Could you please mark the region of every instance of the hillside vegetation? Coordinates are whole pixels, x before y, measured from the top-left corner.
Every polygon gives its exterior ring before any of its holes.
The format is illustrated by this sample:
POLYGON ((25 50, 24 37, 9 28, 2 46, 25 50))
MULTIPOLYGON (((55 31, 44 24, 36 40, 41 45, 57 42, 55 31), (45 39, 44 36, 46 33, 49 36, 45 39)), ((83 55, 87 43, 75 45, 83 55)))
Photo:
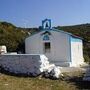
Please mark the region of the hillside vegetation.
POLYGON ((1 22, 0 25, 0 45, 6 45, 9 52, 14 51, 16 51, 22 48, 19 47, 23 46, 25 35, 26 37, 26 33, 21 30, 20 30, 15 26, 9 23, 5 22, 1 22))
MULTIPOLYGON (((17 53, 21 52, 24 53, 25 51, 24 46, 25 48, 24 42, 26 37, 28 37, 28 35, 35 33, 33 32, 37 32, 40 30, 37 28, 25 28, 17 27, 14 25, 10 23, 6 22, 0 22, 0 45, 6 45, 7 47, 7 49, 10 53, 11 51, 15 52, 19 52, 17 53)), ((80 24, 82 25, 67 26, 59 26, 55 27, 55 28, 69 32, 75 35, 79 36, 83 38, 84 46, 84 56, 86 61, 89 61, 90 59, 90 24, 80 24)))

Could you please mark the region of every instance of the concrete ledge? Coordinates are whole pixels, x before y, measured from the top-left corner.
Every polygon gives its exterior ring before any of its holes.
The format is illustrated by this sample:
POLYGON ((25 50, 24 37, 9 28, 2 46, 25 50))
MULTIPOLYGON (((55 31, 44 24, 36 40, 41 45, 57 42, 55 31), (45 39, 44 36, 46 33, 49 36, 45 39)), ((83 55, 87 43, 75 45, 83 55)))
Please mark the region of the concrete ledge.
POLYGON ((50 61, 50 62, 55 64, 56 66, 65 67, 70 67, 70 64, 71 62, 59 61, 50 61))
POLYGON ((45 55, 41 54, 18 54, 14 55, 6 54, 4 55, 0 55, 0 67, 6 70, 7 71, 14 73, 29 74, 38 75, 44 70, 42 69, 47 67, 46 66, 49 62, 48 63, 48 59, 45 55), (44 65, 45 62, 46 65, 44 65))

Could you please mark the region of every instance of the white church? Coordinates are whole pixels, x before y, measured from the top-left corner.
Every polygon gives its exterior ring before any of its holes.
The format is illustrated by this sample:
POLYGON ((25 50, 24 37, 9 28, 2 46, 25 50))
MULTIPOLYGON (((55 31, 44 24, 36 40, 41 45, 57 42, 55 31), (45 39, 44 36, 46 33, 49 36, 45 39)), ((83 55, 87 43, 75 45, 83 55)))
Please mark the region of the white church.
POLYGON ((53 63, 58 66, 61 66, 66 67, 64 66, 71 67, 76 67, 82 65, 84 63, 83 52, 83 47, 82 38, 79 37, 67 32, 53 28, 51 28, 51 21, 50 19, 46 19, 42 21, 42 30, 39 30, 41 31, 36 33, 32 35, 30 35, 27 39, 26 37, 25 44, 26 54, 43 54, 47 56, 48 60, 52 63, 53 63))

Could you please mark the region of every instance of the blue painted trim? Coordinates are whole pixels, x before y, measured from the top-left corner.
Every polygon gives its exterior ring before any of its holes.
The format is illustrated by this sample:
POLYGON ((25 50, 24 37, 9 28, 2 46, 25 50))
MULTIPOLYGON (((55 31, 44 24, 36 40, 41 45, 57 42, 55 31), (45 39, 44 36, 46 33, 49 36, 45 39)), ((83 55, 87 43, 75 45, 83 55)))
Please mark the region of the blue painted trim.
POLYGON ((61 32, 62 33, 67 34, 75 38, 84 39, 80 37, 72 34, 73 33, 66 32, 62 30, 57 30, 59 29, 52 28, 53 31, 61 32))
MULTIPOLYGON (((40 32, 36 32, 29 36, 33 36, 34 35, 43 31, 54 31, 59 32, 70 35, 71 36, 75 38, 81 39, 82 41, 82 38, 72 34, 64 31, 63 30, 59 30, 54 28, 50 29, 46 29, 40 30, 40 32)), ((27 38, 28 38, 28 37, 27 36, 27 38)))
POLYGON ((82 40, 77 38, 71 37, 71 42, 82 42, 82 40))
POLYGON ((72 64, 72 55, 71 44, 71 36, 69 36, 69 40, 70 52, 70 61, 72 64))
POLYGON ((48 22, 49 24, 48 28, 50 31, 51 27, 51 19, 44 19, 46 20, 42 20, 42 28, 45 29, 44 26, 45 22, 48 22))

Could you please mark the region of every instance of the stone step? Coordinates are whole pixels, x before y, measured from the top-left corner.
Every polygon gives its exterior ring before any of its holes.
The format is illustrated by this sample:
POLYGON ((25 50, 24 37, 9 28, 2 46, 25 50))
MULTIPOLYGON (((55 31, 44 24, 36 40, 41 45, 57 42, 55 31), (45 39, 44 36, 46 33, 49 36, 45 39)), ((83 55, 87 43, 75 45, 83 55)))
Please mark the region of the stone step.
POLYGON ((50 61, 50 63, 54 63, 56 66, 65 67, 69 67, 70 66, 70 62, 64 62, 54 61, 50 61))

